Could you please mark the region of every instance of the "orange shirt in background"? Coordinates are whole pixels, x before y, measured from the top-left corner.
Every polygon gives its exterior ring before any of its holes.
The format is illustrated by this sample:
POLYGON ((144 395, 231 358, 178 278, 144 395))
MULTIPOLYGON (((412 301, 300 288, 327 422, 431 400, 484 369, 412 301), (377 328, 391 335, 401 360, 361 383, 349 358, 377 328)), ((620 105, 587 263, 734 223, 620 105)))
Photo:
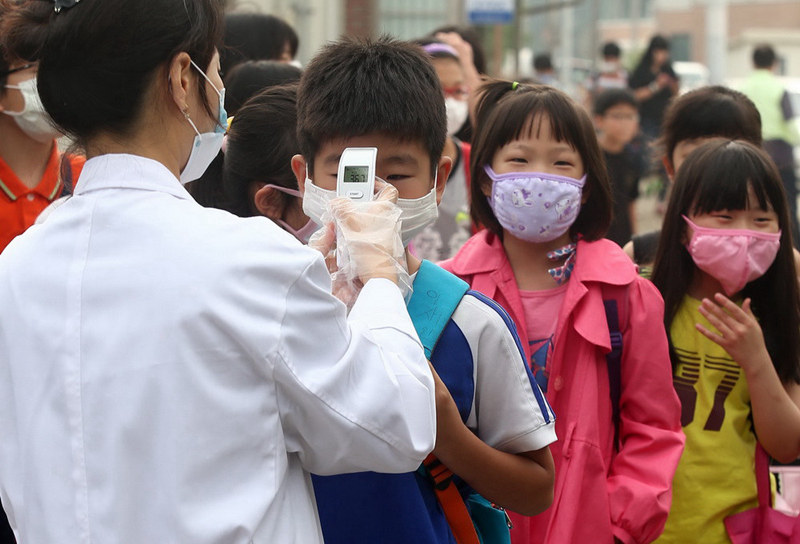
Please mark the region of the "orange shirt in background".
MULTIPOLYGON (((61 156, 54 142, 52 152, 41 180, 34 188, 29 188, 19 179, 2 158, 0 158, 0 253, 16 237, 32 225, 40 213, 54 200, 61 196, 64 188, 64 181, 60 175, 61 165, 61 156)), ((70 164, 70 172, 73 186, 85 162, 85 158, 72 155, 65 155, 70 164)))

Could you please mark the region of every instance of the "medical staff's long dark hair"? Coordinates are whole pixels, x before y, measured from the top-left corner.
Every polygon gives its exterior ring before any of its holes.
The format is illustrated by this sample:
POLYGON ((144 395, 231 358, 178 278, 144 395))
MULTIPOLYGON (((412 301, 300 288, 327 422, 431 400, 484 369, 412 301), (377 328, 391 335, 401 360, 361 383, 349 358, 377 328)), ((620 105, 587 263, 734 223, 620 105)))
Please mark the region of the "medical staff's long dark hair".
MULTIPOLYGON (((222 35, 222 9, 220 0, 83 0, 77 3, 61 2, 64 7, 56 14, 54 1, 36 0, 0 0, 0 41, 12 57, 38 62, 38 91, 45 109, 60 128, 82 144, 99 133, 125 136, 139 119, 142 108, 150 107, 151 95, 147 92, 153 81, 163 77, 164 89, 168 80, 168 64, 177 53, 185 52, 204 70, 208 67, 222 35)), ((210 118, 217 118, 216 99, 209 107, 205 84, 199 84, 199 94, 210 118)))
MULTIPOLYGON (((752 299, 752 309, 762 328, 767 348, 778 375, 784 383, 800 382, 800 298, 794 260, 788 207, 781 179, 774 164, 764 151, 748 142, 716 139, 703 145, 689 155, 678 171, 664 219, 651 281, 660 289, 665 303, 665 324, 668 334, 676 314, 696 272, 696 267, 685 246, 687 239, 687 226, 682 216, 724 210, 743 210, 748 206, 748 188, 752 188, 758 206, 762 209, 772 208, 778 216, 779 227, 782 233, 777 257, 765 274, 747 284, 740 294, 752 299)), ((673 368, 680 362, 672 349, 673 368)))

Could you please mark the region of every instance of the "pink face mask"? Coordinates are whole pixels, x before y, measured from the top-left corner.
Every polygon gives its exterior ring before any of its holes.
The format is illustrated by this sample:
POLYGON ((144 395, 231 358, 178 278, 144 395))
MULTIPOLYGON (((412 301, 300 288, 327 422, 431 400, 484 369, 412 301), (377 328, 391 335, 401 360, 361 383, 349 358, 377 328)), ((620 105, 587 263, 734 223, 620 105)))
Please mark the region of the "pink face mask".
MULTIPOLYGON (((281 219, 274 219, 282 228, 293 235, 303 244, 307 244, 311 236, 319 227, 317 224, 310 219, 308 221, 304 226, 297 230, 281 219)), ((267 184, 266 187, 270 187, 281 192, 294 196, 302 200, 302 194, 297 190, 272 184, 267 184)))
POLYGON ((728 297, 738 293, 748 283, 762 276, 774 262, 779 249, 781 233, 767 233, 744 229, 723 229, 697 226, 684 215, 683 218, 693 231, 692 238, 686 247, 696 266, 719 281, 728 297))

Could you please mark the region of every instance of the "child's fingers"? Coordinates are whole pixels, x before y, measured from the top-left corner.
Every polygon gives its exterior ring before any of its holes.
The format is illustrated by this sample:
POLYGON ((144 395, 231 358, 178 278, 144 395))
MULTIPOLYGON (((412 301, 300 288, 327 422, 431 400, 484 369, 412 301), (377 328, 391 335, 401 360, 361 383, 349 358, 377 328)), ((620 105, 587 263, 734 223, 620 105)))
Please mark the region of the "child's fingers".
POLYGON ((727 297, 720 293, 715 293, 715 299, 718 304, 728 312, 728 314, 738 321, 744 321, 748 316, 746 312, 727 297))
POLYGON ((726 340, 720 335, 711 331, 705 327, 701 324, 698 323, 694 325, 698 331, 710 340, 714 342, 719 345, 722 345, 726 340))
POLYGON ((705 299, 698 309, 698 310, 709 322, 713 326, 718 330, 723 337, 728 336, 732 333, 732 331, 726 320, 731 318, 727 315, 721 309, 713 305, 712 301, 705 299))

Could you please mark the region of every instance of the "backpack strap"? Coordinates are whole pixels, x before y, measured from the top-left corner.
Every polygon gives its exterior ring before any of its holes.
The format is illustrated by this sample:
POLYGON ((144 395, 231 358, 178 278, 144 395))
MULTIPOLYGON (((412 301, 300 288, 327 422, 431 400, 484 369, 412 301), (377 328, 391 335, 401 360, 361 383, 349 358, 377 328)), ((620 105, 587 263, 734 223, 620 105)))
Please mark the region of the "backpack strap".
POLYGON ((426 357, 430 360, 433 350, 450 318, 469 287, 467 283, 456 276, 427 260, 423 260, 414 280, 412 296, 407 306, 408 312, 424 348, 426 357))
POLYGON ((480 544, 480 540, 475 529, 472 519, 464 501, 453 480, 453 473, 436 457, 431 452, 422 463, 432 480, 435 493, 455 539, 456 544, 480 544))
POLYGON ((610 338, 611 346, 611 350, 606 356, 612 412, 612 419, 614 426, 614 449, 619 452, 620 418, 621 378, 621 363, 623 351, 623 337, 620 331, 618 302, 614 299, 603 300, 610 338))
MULTIPOLYGON (((436 344, 459 303, 469 288, 468 284, 456 276, 427 260, 423 260, 414 280, 412 296, 407 306, 409 314, 429 360, 436 344)), ((481 544, 463 498, 453 479, 454 474, 431 452, 424 461, 420 469, 431 478, 434 491, 457 544, 481 544)))

